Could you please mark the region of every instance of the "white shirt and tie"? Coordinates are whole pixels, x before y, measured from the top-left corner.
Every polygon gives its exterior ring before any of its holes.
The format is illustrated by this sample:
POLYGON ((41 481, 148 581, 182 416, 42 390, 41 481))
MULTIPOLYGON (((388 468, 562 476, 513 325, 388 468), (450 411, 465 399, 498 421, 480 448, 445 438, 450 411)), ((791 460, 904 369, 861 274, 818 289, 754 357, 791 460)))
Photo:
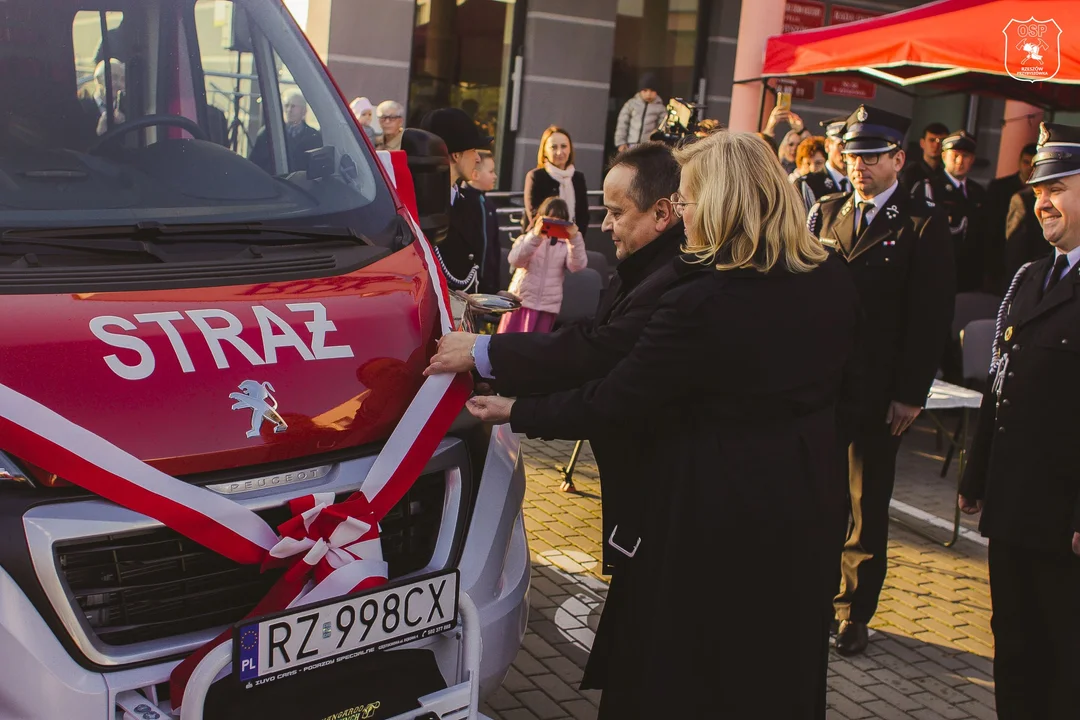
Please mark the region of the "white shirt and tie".
POLYGON ((848 192, 851 188, 851 184, 847 177, 842 173, 836 170, 828 163, 826 163, 825 168, 827 172, 832 179, 836 187, 838 192, 848 192))
POLYGON ((1080 245, 1067 253, 1055 248, 1055 261, 1053 266, 1044 279, 1043 284, 1044 291, 1048 290, 1051 283, 1056 284, 1066 277, 1068 273, 1076 269, 1079 261, 1080 263, 1080 245))
POLYGON ((944 171, 945 175, 952 185, 958 189, 965 198, 967 198, 968 194, 966 186, 966 178, 962 180, 951 175, 948 171, 944 171))
POLYGON ((857 189, 854 189, 852 199, 854 203, 856 213, 855 220, 855 226, 857 230, 857 237, 872 222, 880 209, 887 205, 890 199, 898 187, 898 181, 894 181, 887 189, 873 198, 865 199, 861 196, 857 189))

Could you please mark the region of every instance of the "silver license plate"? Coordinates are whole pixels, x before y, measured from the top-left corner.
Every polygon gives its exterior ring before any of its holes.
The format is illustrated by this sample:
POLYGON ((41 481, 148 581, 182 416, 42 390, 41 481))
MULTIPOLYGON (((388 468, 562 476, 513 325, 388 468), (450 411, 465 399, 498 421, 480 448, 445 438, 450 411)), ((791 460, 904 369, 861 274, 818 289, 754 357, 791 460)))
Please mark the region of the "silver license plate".
POLYGON ((251 688, 328 667, 362 655, 398 646, 450 630, 456 626, 459 583, 458 570, 451 570, 398 584, 387 586, 273 615, 242 621, 234 627, 234 674, 244 687, 251 688))

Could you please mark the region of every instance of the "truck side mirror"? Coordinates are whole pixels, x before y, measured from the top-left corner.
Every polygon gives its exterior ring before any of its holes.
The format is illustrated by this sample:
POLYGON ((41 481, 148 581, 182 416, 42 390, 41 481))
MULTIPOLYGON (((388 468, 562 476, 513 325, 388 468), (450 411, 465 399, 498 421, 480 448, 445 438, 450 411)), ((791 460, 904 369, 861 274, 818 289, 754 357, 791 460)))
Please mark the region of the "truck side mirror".
POLYGON ((407 164, 412 175, 416 196, 420 227, 429 241, 439 243, 444 239, 449 229, 450 195, 450 159, 445 143, 439 136, 418 128, 405 128, 402 133, 401 148, 407 155, 407 164))

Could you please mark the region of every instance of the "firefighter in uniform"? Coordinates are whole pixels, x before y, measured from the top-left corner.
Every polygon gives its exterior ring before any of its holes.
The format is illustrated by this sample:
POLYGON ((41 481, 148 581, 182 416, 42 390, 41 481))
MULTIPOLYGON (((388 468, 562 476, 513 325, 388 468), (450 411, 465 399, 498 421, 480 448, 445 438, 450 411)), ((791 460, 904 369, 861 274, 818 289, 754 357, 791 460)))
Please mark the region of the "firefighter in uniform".
POLYGON ((808 210, 817 200, 825 195, 851 191, 850 182, 847 177, 842 154, 843 142, 842 138, 847 119, 847 115, 823 121, 819 124, 825 129, 825 148, 827 158, 825 168, 799 177, 794 182, 795 186, 801 193, 808 210))
POLYGON ((1036 197, 1035 212, 1054 254, 1024 265, 1013 279, 998 316, 989 392, 984 397, 970 458, 961 485, 960 509, 970 514, 981 511, 980 530, 989 540, 988 556, 995 645, 994 676, 999 720, 1060 720, 1080 718, 1080 465, 1075 448, 1080 432, 1080 128, 1043 123, 1031 178, 1036 197))
POLYGON ((954 254, 957 270, 957 292, 976 292, 984 289, 984 276, 986 268, 987 243, 987 228, 981 217, 986 199, 986 190, 968 176, 975 163, 977 146, 975 138, 965 131, 961 130, 948 135, 942 142, 942 172, 931 181, 934 202, 947 213, 954 247, 954 254))
POLYGON ((885 577, 890 503, 901 436, 919 414, 937 372, 950 329, 955 295, 952 249, 946 217, 923 196, 913 197, 899 188, 898 174, 904 163, 903 140, 910 120, 873 107, 861 106, 847 119, 843 151, 853 191, 825 196, 811 208, 807 227, 827 246, 834 248, 847 262, 857 286, 863 308, 863 324, 856 354, 859 383, 855 420, 846 428, 851 519, 842 553, 840 591, 833 604, 840 624, 835 645, 842 655, 863 653, 867 645, 867 625, 874 614, 885 577))

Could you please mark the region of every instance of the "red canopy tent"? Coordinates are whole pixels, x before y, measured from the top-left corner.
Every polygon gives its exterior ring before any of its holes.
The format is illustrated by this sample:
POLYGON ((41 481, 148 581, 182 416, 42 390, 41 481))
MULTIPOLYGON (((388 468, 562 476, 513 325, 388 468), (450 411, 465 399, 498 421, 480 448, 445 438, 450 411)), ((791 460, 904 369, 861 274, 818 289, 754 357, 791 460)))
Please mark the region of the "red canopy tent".
POLYGON ((904 11, 860 21, 771 37, 767 42, 762 77, 767 78, 805 78, 842 77, 869 79, 915 95, 931 92, 966 92, 1001 96, 1056 110, 1080 110, 1080 0, 942 0, 904 11))

